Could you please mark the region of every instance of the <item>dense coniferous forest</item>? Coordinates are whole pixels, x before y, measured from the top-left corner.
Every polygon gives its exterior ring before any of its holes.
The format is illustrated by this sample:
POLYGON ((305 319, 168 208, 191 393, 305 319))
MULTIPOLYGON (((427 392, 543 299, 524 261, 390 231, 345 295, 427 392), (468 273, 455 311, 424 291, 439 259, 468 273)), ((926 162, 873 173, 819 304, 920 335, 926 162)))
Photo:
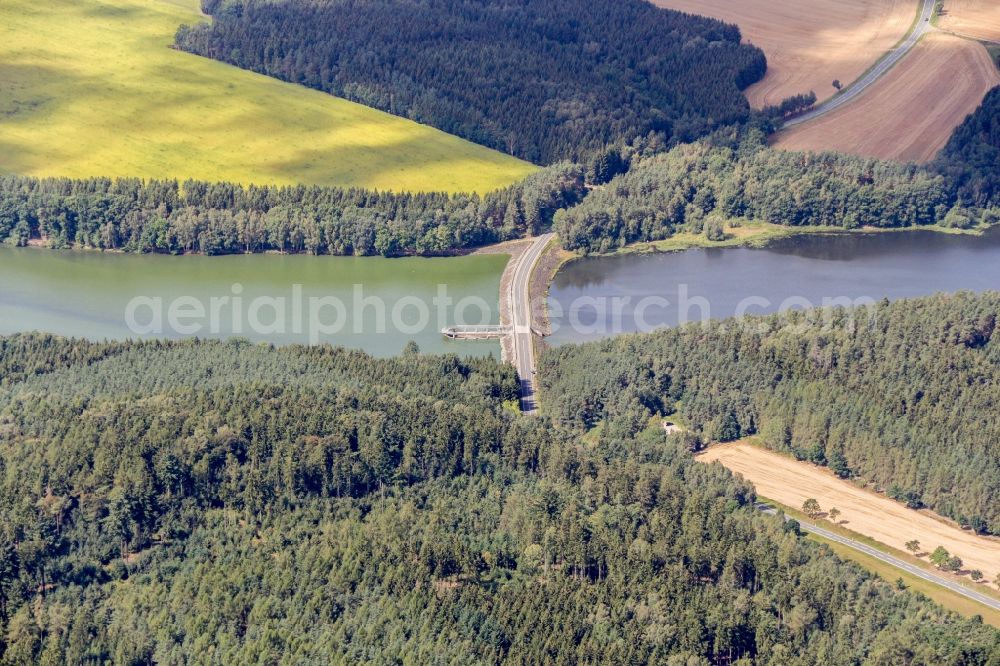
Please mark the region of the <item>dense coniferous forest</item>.
POLYGON ((1000 86, 988 93, 980 107, 957 128, 948 143, 935 160, 934 167, 952 179, 956 184, 959 199, 965 206, 1000 207, 1000 86))
POLYGON ((739 28, 710 19, 660 9, 643 0, 518 0, 510 3, 485 0, 350 1, 346 0, 204 0, 203 5, 213 22, 179 29, 176 40, 178 48, 343 97, 417 121, 540 164, 581 159, 607 146, 654 134, 669 142, 689 141, 718 126, 747 119, 751 109, 740 91, 763 76, 767 62, 758 48, 740 44, 739 28))
MULTIPOLYGON (((410 345, 394 360, 328 347, 274 347, 246 342, 86 342, 33 333, 0 338, 0 665, 29 663, 661 663, 669 666, 774 664, 983 665, 1000 663, 1000 633, 869 574, 801 536, 795 523, 756 511, 754 489, 720 466, 695 463, 691 450, 747 436, 986 533, 1000 535, 1000 343, 996 334, 1000 294, 941 296, 862 308, 709 323, 548 351, 539 368, 545 416, 516 416, 519 383, 513 367, 490 360, 424 355, 410 345), (667 437, 651 418, 678 413, 691 430, 667 437)), ((772 151, 757 126, 810 105, 816 97, 802 95, 754 115, 739 91, 764 75, 764 55, 723 22, 657 9, 642 0, 284 0, 202 0, 213 22, 178 31, 179 48, 359 101, 549 166, 513 187, 481 196, 164 181, 0 177, 0 242, 141 252, 225 254, 268 251, 345 255, 435 255, 555 229, 566 247, 590 253, 666 237, 681 229, 716 236, 732 220, 764 220, 786 226, 969 226, 997 221, 1000 90, 992 92, 929 168, 846 156, 772 151)))
MULTIPOLYGON (((1000 657, 1000 632, 952 614, 836 559, 829 551, 798 536, 794 525, 755 511, 753 489, 721 468, 694 463, 684 443, 651 429, 638 437, 608 429, 596 443, 543 419, 515 419, 504 405, 518 390, 512 370, 493 361, 421 356, 415 349, 392 361, 329 348, 273 348, 241 342, 93 343, 24 334, 0 340, 0 498, 6 519, 0 525, 0 663, 164 663, 495 662, 723 664, 988 664, 1000 657)), ((588 374, 571 379, 579 364, 570 352, 558 374, 570 401, 586 400, 588 374)), ((639 407, 634 390, 623 393, 639 407)))
POLYGON ((753 127, 721 129, 710 139, 660 152, 660 143, 640 141, 626 148, 601 150, 585 165, 563 163, 549 167, 508 188, 487 194, 385 193, 359 189, 260 186, 220 183, 95 179, 79 180, 0 176, 0 242, 21 246, 35 240, 55 248, 81 247, 138 252, 225 254, 264 252, 386 256, 443 254, 554 229, 567 249, 595 252, 610 251, 634 242, 665 239, 680 230, 706 234, 715 241, 721 238, 724 224, 736 220, 765 221, 786 226, 881 227, 939 226, 961 228, 998 222, 992 170, 982 167, 979 176, 938 163, 932 168, 834 153, 810 154, 767 149, 762 131, 753 127))
POLYGON ((95 179, 77 180, 0 176, 0 241, 20 246, 39 238, 53 248, 82 247, 140 252, 224 254, 270 251, 342 255, 434 255, 537 233, 549 226, 555 211, 578 201, 584 194, 583 170, 575 165, 561 164, 546 168, 511 187, 481 196, 432 193, 382 193, 368 190, 319 187, 274 187, 221 183, 95 179))
POLYGON ((767 149, 762 131, 749 128, 740 139, 728 136, 724 142, 706 141, 683 145, 635 162, 631 169, 592 193, 577 206, 557 214, 554 227, 566 248, 587 251, 610 251, 638 241, 662 240, 683 229, 719 239, 723 224, 732 220, 755 220, 790 226, 825 225, 847 229, 862 227, 905 227, 937 224, 948 227, 966 228, 981 223, 996 223, 996 212, 966 207, 957 201, 957 181, 921 166, 834 153, 801 153, 767 149))
POLYGON ((996 417, 1000 400, 1000 295, 944 295, 859 309, 790 313, 745 321, 698 324, 652 334, 626 336, 590 345, 561 347, 544 355, 539 368, 545 407, 564 425, 586 430, 600 422, 616 436, 625 437, 647 424, 650 415, 678 410, 705 442, 757 435, 766 446, 829 467, 842 477, 861 479, 914 507, 926 506, 982 533, 1000 534, 1000 422, 996 417))

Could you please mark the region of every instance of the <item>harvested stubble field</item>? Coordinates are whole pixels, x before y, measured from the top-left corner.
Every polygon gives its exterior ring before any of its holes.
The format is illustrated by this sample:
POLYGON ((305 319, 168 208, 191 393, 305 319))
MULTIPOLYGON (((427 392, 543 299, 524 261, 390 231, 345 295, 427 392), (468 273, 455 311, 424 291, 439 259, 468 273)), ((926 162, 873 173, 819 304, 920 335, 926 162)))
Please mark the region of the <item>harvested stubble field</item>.
POLYGON ((858 78, 906 34, 916 15, 916 0, 798 0, 794 2, 777 2, 773 0, 652 0, 658 6, 716 18, 739 25, 745 40, 763 49, 768 59, 768 70, 764 79, 745 91, 752 106, 759 108, 778 103, 789 96, 814 91, 821 102, 837 93, 832 84, 835 79, 846 85, 858 78))
POLYGON ((730 470, 741 475, 755 486, 760 494, 791 507, 801 507, 805 499, 816 498, 824 512, 835 507, 841 511, 839 521, 846 528, 904 552, 907 540, 918 539, 924 550, 931 551, 939 545, 962 558, 966 569, 981 569, 987 581, 993 581, 1000 572, 1000 539, 980 536, 959 528, 928 511, 912 510, 893 500, 840 479, 827 469, 807 463, 743 442, 730 444, 713 446, 697 458, 704 463, 719 461, 730 470))
POLYGON ((879 158, 921 162, 929 161, 945 144, 955 128, 981 103, 985 94, 1000 82, 1000 74, 983 46, 976 42, 940 33, 928 35, 904 58, 880 80, 850 103, 825 115, 779 133, 772 143, 777 147, 792 150, 834 150, 879 158))
POLYGON ((943 13, 939 19, 938 24, 942 29, 972 38, 1000 42, 1000 3, 996 0, 945 0, 943 13))
POLYGON ((340 185, 399 190, 486 191, 507 185, 532 172, 534 166, 429 127, 338 98, 169 48, 179 25, 203 20, 197 0, 3 0, 0 4, 0 172, 37 176, 124 176, 237 181, 243 183, 340 185))

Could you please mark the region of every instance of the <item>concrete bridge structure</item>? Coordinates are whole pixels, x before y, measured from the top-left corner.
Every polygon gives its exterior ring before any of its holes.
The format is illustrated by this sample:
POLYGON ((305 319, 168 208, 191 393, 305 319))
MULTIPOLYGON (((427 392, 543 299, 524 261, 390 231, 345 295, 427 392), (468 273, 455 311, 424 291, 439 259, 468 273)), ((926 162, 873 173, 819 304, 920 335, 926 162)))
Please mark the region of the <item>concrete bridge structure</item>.
POLYGON ((442 330, 442 334, 446 337, 452 339, 500 339, 510 333, 510 327, 499 325, 456 325, 446 327, 442 330))

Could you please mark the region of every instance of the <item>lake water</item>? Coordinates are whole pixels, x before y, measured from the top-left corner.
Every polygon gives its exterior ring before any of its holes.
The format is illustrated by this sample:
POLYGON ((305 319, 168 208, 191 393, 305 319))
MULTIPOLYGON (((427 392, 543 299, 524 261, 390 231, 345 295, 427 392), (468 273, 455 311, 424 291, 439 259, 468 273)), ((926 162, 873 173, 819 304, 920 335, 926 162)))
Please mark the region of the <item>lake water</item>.
POLYGON ((439 330, 460 318, 469 323, 498 323, 499 280, 508 257, 491 255, 445 258, 375 258, 250 255, 215 257, 142 255, 0 247, 0 334, 37 330, 68 336, 108 339, 199 336, 209 338, 242 337, 279 344, 323 342, 362 349, 377 356, 397 355, 408 341, 414 340, 424 352, 499 356, 499 344, 494 341, 448 341, 439 330))
POLYGON ((980 291, 1000 289, 1000 228, 981 237, 949 235, 926 231, 861 234, 803 235, 781 240, 765 248, 718 248, 656 254, 591 257, 571 263, 557 274, 550 291, 549 306, 554 332, 549 342, 554 345, 598 339, 614 334, 668 326, 705 317, 722 318, 743 314, 769 313, 790 308, 856 303, 885 298, 895 299, 962 290, 980 291))
MULTIPOLYGON (((362 349, 379 356, 397 355, 411 339, 425 352, 500 356, 497 342, 445 340, 439 329, 454 323, 497 323, 498 289, 506 255, 399 259, 260 255, 223 257, 139 255, 0 247, 0 334, 36 330, 94 339, 209 337, 222 338, 236 335, 277 344, 323 342, 362 349)), ((1000 228, 982 237, 944 235, 925 231, 873 234, 805 235, 782 240, 762 249, 738 248, 700 249, 669 253, 586 258, 570 264, 557 275, 550 292, 549 305, 555 332, 549 343, 579 342, 696 319, 771 312, 781 309, 919 296, 941 291, 1000 289, 1000 228)))

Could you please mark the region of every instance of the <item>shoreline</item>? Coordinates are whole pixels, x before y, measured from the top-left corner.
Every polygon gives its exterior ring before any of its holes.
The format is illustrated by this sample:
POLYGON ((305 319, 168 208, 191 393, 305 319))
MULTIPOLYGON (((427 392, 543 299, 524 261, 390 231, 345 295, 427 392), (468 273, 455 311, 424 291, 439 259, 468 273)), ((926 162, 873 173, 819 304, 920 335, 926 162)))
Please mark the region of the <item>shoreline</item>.
POLYGON ((596 253, 578 256, 608 256, 682 251, 699 248, 722 248, 741 247, 762 248, 775 241, 802 235, 863 235, 914 232, 927 232, 948 235, 982 236, 993 227, 980 226, 969 229, 953 229, 935 225, 900 227, 862 227, 851 229, 834 226, 786 226, 763 222, 749 222, 736 226, 727 225, 724 229, 726 236, 722 241, 710 241, 704 235, 687 232, 681 232, 662 240, 637 242, 607 253, 596 253))
POLYGON ((687 232, 680 232, 664 240, 635 242, 609 252, 582 253, 578 251, 567 251, 570 255, 560 263, 559 269, 576 261, 590 258, 682 252, 693 249, 749 248, 762 249, 774 242, 798 236, 812 235, 823 236, 887 234, 891 233, 924 232, 946 235, 971 236, 981 237, 996 227, 980 226, 970 229, 951 229, 934 225, 903 227, 864 227, 853 229, 831 226, 812 226, 790 227, 763 222, 752 222, 736 226, 725 226, 726 239, 719 241, 710 241, 704 235, 687 232))
POLYGON ((390 259, 423 258, 429 259, 504 254, 508 253, 508 248, 531 239, 526 238, 500 242, 476 247, 458 248, 442 252, 425 254, 407 253, 386 255, 378 254, 365 255, 349 254, 314 253, 306 251, 291 251, 287 252, 271 249, 260 251, 209 254, 199 251, 168 252, 150 251, 131 251, 118 248, 100 248, 88 245, 74 245, 66 247, 52 247, 48 245, 49 238, 29 238, 24 245, 16 245, 0 241, 0 247, 49 251, 54 252, 74 252, 94 254, 177 257, 211 257, 264 256, 289 257, 299 256, 343 258, 371 258, 390 259))
POLYGON ((541 334, 536 340, 536 345, 541 352, 548 348, 545 338, 551 334, 551 323, 548 310, 548 295, 555 277, 564 266, 579 258, 576 253, 563 249, 555 238, 540 259, 531 277, 529 288, 533 325, 541 334))
MULTIPOLYGON (((799 235, 830 235, 892 233, 924 231, 949 235, 962 235, 981 236, 994 227, 981 225, 970 229, 953 229, 936 225, 897 227, 863 227, 852 229, 834 226, 786 226, 763 222, 753 221, 724 227, 726 238, 720 241, 710 241, 704 235, 682 231, 662 240, 635 242, 612 251, 583 254, 578 251, 564 251, 568 256, 561 261, 563 265, 579 258, 680 251, 698 248, 763 247, 773 241, 799 235)), ((272 249, 255 252, 239 252, 208 254, 199 251, 169 252, 141 252, 124 250, 119 248, 99 248, 87 245, 77 245, 55 248, 48 246, 48 238, 31 238, 22 246, 11 246, 63 252, 78 252, 119 255, 153 255, 173 257, 204 256, 216 257, 258 255, 271 256, 318 256, 364 258, 441 258, 501 254, 508 254, 511 249, 532 239, 522 238, 474 247, 458 248, 430 254, 404 253, 391 255, 319 254, 302 251, 284 252, 272 249)))

